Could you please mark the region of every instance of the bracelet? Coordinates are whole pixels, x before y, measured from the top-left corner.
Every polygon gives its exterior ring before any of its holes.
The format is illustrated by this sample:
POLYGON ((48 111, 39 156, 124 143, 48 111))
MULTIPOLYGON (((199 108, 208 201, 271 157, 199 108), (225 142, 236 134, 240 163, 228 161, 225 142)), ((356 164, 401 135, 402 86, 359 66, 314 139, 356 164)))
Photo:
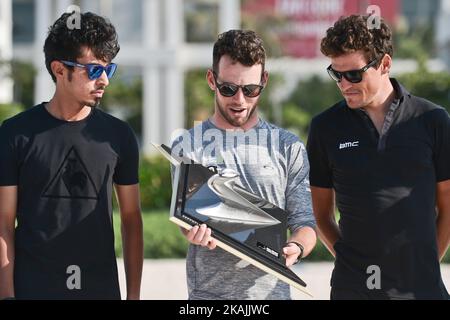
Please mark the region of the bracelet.
POLYGON ((299 256, 298 256, 296 261, 293 263, 296 264, 300 261, 303 256, 304 250, 304 248, 302 244, 296 241, 290 241, 286 243, 286 245, 290 243, 292 243, 298 246, 300 250, 300 252, 299 256))

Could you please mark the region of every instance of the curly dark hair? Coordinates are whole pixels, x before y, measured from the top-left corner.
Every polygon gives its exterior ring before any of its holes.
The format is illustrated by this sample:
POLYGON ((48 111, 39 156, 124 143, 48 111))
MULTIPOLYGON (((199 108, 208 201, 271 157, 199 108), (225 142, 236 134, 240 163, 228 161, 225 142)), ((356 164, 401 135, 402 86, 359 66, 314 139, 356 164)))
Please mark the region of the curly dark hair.
POLYGON ((230 30, 219 35, 217 40, 214 45, 213 52, 213 71, 218 72, 218 66, 220 59, 223 55, 229 55, 231 59, 240 63, 246 66, 252 66, 256 64, 261 64, 263 72, 264 71, 266 55, 262 40, 254 31, 246 30, 230 30))
POLYGON ((45 59, 46 67, 54 82, 56 82, 56 78, 51 69, 51 62, 57 60, 65 60, 74 61, 82 56, 82 49, 86 47, 92 50, 96 58, 108 62, 112 61, 119 51, 118 37, 114 26, 106 19, 93 13, 88 12, 80 14, 81 21, 80 28, 69 29, 67 25, 67 20, 73 13, 63 13, 50 28, 44 46, 45 59))
POLYGON ((378 66, 382 57, 386 54, 393 56, 392 33, 388 25, 381 19, 379 28, 368 29, 368 15, 352 15, 347 17, 341 17, 334 25, 327 30, 326 35, 321 42, 321 52, 328 57, 336 57, 341 55, 358 51, 362 51, 368 62, 378 59, 378 66))

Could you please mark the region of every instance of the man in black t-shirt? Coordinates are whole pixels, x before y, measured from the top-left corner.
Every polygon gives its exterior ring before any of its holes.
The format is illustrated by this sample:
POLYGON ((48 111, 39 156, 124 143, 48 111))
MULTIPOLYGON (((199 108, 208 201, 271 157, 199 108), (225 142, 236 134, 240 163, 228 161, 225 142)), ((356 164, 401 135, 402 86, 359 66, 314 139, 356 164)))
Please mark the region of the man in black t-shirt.
POLYGON ((439 262, 443 257, 450 243, 450 117, 444 109, 426 100, 412 95, 394 79, 389 77, 393 53, 391 31, 381 18, 379 28, 369 28, 368 16, 355 15, 340 19, 329 29, 321 44, 321 52, 332 60, 327 70, 331 78, 336 82, 345 99, 314 118, 311 124, 307 147, 310 164, 310 181, 314 212, 322 240, 336 259, 331 282, 331 299, 448 299, 448 294, 442 280, 439 262), (339 226, 335 219, 335 204, 340 212, 339 226))
POLYGON ((4 122, 0 129, 0 298, 37 299, 120 299, 112 218, 112 191, 114 186, 120 208, 128 299, 139 299, 143 254, 142 224, 139 200, 138 169, 139 154, 136 138, 128 125, 96 108, 117 66, 111 62, 119 50, 117 35, 113 26, 103 18, 91 13, 80 14, 81 27, 72 29, 68 28, 68 20, 71 15, 67 13, 61 16, 50 29, 44 47, 47 68, 56 85, 56 90, 51 100, 40 104, 4 122))

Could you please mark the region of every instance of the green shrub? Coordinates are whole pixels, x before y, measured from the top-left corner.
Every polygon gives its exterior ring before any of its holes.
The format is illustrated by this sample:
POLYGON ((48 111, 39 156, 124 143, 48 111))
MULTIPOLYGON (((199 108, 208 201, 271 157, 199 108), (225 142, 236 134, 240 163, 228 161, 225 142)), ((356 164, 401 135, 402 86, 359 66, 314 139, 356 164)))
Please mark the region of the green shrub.
MULTIPOLYGON (((144 211, 143 216, 144 244, 144 257, 147 259, 174 258, 185 258, 188 246, 188 242, 182 235, 178 226, 169 220, 169 215, 168 208, 164 210, 150 211, 144 211)), ((334 259, 319 239, 316 246, 309 256, 305 258, 305 261, 333 261, 334 259)), ((116 252, 117 256, 122 256, 122 245, 120 229, 120 217, 118 213, 114 213, 115 244, 116 252)), ((442 262, 445 263, 450 263, 450 249, 442 262)))
POLYGON ((320 240, 318 239, 315 247, 311 253, 306 257, 306 261, 332 261, 335 259, 334 258, 328 250, 320 240))
POLYGON ((404 85, 406 89, 414 95, 422 97, 446 108, 450 113, 450 74, 447 72, 432 73, 425 70, 424 71, 404 74, 398 77, 399 81, 404 85))
POLYGON ((442 261, 442 263, 450 263, 450 248, 448 251, 447 249, 446 255, 444 257, 442 261))
POLYGON ((152 157, 146 157, 141 160, 139 173, 141 196, 141 205, 144 210, 168 208, 170 205, 172 190, 171 182, 170 163, 162 156, 154 156, 152 157))
POLYGON ((22 106, 19 104, 0 104, 0 124, 5 120, 19 113, 24 110, 23 106, 22 106))
MULTIPOLYGON (((144 251, 144 258, 149 259, 174 258, 184 258, 186 255, 188 243, 181 233, 178 226, 169 220, 169 215, 168 210, 159 210, 161 211, 144 212, 143 217, 144 251)), ((115 245, 115 249, 117 256, 122 256, 122 244, 120 228, 120 217, 118 213, 114 213, 115 245)))
MULTIPOLYGON (((144 211, 143 216, 144 244, 144 258, 149 259, 174 258, 185 258, 188 246, 188 243, 181 233, 178 226, 169 220, 169 213, 167 208, 166 210, 144 211)), ((313 252, 305 259, 308 261, 329 261, 334 259, 319 240, 313 252)), ((122 245, 120 229, 120 217, 118 213, 114 213, 115 244, 115 248, 117 256, 122 256, 122 245)))
MULTIPOLYGON (((14 101, 15 101, 21 104, 27 108, 31 108, 34 104, 34 92, 35 82, 36 70, 32 63, 18 60, 12 60, 11 63, 11 77, 14 83, 14 101)), ((49 77, 51 75, 46 75, 49 77)))
POLYGON ((297 134, 306 143, 310 122, 314 116, 327 109, 339 101, 343 99, 335 82, 328 79, 323 79, 317 76, 313 76, 307 79, 299 81, 296 88, 288 98, 281 103, 282 107, 282 113, 283 119, 282 126, 297 134))

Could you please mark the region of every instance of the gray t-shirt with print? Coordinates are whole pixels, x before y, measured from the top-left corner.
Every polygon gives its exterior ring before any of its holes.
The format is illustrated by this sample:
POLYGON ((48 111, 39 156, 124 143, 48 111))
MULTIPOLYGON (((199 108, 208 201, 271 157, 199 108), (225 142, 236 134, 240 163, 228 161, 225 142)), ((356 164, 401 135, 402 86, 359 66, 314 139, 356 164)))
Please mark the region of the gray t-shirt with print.
MULTIPOLYGON (((241 185, 248 190, 287 211, 288 215, 288 225, 291 232, 301 227, 308 226, 315 228, 315 221, 312 211, 309 181, 309 164, 304 145, 296 135, 260 119, 258 124, 248 131, 236 130, 223 130, 216 127, 209 119, 208 120, 180 134, 171 147, 174 154, 183 155, 205 166, 217 166, 218 170, 231 169, 238 173, 241 185)), ((287 284, 220 248, 214 250, 190 244, 187 256, 187 278, 189 299, 230 299, 234 300, 251 299, 290 299, 290 288, 287 284)))

